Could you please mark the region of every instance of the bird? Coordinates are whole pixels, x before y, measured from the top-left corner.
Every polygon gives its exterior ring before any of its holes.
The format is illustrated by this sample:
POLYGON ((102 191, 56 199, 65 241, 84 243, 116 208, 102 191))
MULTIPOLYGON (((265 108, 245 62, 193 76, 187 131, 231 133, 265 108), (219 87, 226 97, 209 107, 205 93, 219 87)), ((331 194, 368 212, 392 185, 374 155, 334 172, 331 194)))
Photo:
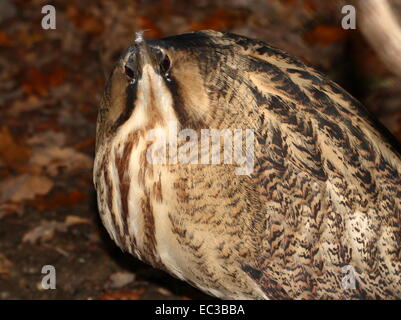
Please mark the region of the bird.
POLYGON ((297 58, 267 43, 237 34, 208 30, 175 35, 156 40, 145 40, 142 33, 137 33, 134 41, 117 61, 105 86, 98 113, 94 170, 93 176, 101 220, 112 239, 123 251, 219 299, 401 299, 401 164, 400 147, 395 137, 368 112, 363 105, 338 85, 297 58))

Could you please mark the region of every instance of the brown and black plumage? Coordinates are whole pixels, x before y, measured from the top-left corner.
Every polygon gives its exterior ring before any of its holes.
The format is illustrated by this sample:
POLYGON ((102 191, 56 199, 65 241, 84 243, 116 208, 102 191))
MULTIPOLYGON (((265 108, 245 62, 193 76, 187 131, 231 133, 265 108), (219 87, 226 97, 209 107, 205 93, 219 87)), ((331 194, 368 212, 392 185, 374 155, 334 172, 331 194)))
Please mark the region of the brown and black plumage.
POLYGON ((140 36, 117 63, 106 86, 99 113, 94 178, 102 220, 110 235, 123 250, 219 298, 252 299, 308 299, 401 298, 401 159, 397 144, 376 121, 371 119, 362 105, 338 86, 297 59, 262 42, 236 35, 211 31, 201 31, 170 37, 156 41, 144 41, 140 36), (148 132, 157 128, 161 136, 169 134, 168 123, 177 122, 179 128, 188 128, 198 132, 203 129, 251 129, 254 133, 254 169, 249 175, 236 175, 235 164, 150 164, 146 157, 150 142, 146 138, 148 132), (355 273, 356 289, 347 289, 342 286, 343 266, 351 266, 355 273))

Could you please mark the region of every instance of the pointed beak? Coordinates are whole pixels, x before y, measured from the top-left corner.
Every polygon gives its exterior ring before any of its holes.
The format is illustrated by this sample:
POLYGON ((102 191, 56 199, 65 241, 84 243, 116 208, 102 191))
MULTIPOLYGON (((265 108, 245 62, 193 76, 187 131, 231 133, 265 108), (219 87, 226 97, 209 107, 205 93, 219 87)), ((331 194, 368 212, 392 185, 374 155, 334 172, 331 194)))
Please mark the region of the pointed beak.
POLYGON ((154 65, 153 61, 154 61, 153 57, 150 51, 150 49, 143 37, 142 33, 137 33, 136 39, 135 42, 138 49, 138 55, 137 53, 138 63, 141 68, 141 69, 147 64, 154 65))
POLYGON ((142 33, 137 33, 136 36, 135 44, 128 49, 128 51, 123 59, 123 65, 129 68, 135 72, 138 79, 141 77, 142 71, 144 67, 148 64, 154 69, 156 73, 160 73, 160 69, 159 65, 164 55, 159 48, 150 47, 144 39, 142 33))

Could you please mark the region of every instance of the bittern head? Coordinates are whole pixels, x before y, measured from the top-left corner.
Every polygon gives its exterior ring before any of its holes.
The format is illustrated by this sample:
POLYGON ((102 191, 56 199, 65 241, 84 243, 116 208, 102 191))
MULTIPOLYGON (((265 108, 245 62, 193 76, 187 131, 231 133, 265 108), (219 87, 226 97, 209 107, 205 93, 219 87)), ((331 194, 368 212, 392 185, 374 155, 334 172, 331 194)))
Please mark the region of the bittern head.
POLYGON ((199 72, 197 58, 191 54, 183 41, 171 39, 152 41, 144 41, 143 36, 140 32, 136 38, 135 43, 126 50, 115 65, 107 82, 99 110, 97 140, 97 145, 113 136, 120 130, 128 129, 132 131, 149 128, 159 122, 166 122, 171 120, 188 121, 196 122, 202 118, 201 111, 208 105, 207 96, 204 91, 203 80, 199 72))
POLYGON ((241 66, 245 65, 247 57, 233 46, 235 42, 223 33, 212 31, 199 31, 170 37, 159 40, 145 41, 142 34, 138 33, 134 44, 127 49, 116 64, 110 76, 106 86, 101 104, 98 121, 97 146, 120 131, 146 130, 159 123, 171 121, 177 121, 182 128, 214 128, 225 127, 236 124, 237 120, 241 122, 244 118, 241 110, 241 104, 250 104, 239 91, 245 89, 247 81, 241 71, 241 66))

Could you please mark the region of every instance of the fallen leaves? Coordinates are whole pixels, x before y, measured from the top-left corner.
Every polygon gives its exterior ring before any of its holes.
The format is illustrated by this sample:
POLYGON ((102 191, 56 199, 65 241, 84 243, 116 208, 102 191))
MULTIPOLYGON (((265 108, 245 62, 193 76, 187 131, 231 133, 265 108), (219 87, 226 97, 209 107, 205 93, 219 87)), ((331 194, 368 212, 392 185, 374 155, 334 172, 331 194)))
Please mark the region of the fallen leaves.
POLYGON ((58 193, 50 197, 40 196, 29 202, 29 204, 39 211, 44 212, 44 211, 55 210, 61 208, 70 208, 75 206, 80 203, 84 200, 87 199, 87 195, 83 193, 78 190, 73 190, 68 193, 58 193))
POLYGON ((9 276, 13 265, 11 261, 6 258, 6 256, 1 253, 0 254, 0 277, 7 277, 9 276))
POLYGON ((11 44, 11 39, 9 35, 3 32, 0 32, 0 46, 10 46, 11 44))
POLYGON ((213 29, 216 30, 227 30, 234 27, 237 23, 244 22, 245 16, 244 11, 240 10, 230 10, 217 8, 211 15, 206 17, 202 20, 197 22, 193 22, 190 27, 190 29, 195 30, 213 29))
POLYGON ((110 283, 111 288, 119 289, 127 285, 135 280, 135 274, 128 272, 115 272, 117 273, 113 273, 110 277, 111 285, 110 283))
POLYGON ((34 199, 38 195, 43 195, 48 193, 52 188, 54 184, 52 180, 44 176, 32 175, 27 174, 23 174, 16 177, 12 177, 8 178, 0 183, 0 202, 19 202, 25 200, 34 199))
POLYGON ((64 67, 60 66, 48 72, 44 72, 35 68, 28 68, 25 72, 24 70, 25 76, 22 82, 21 86, 24 92, 29 95, 36 94, 43 96, 47 96, 49 92, 49 88, 57 87, 62 83, 66 75, 66 71, 64 67))
MULTIPOLYGON (((40 211, 53 210, 62 207, 71 207, 81 202, 86 199, 86 195, 77 190, 56 194, 50 197, 45 197, 53 188, 55 184, 54 179, 61 174, 72 174, 77 170, 82 169, 90 171, 93 163, 92 158, 72 147, 63 147, 66 141, 66 137, 64 133, 49 130, 44 132, 38 133, 27 140, 26 144, 22 144, 19 140, 15 138, 7 127, 0 127, 0 158, 1 166, 13 169, 13 173, 7 173, 0 182, 0 202, 3 206, 0 217, 8 215, 10 211, 3 205, 23 202, 28 202, 40 211)), ((92 138, 79 144, 75 147, 85 147, 93 144, 94 140, 92 138)))
POLYGON ((4 164, 13 170, 17 170, 26 164, 29 160, 31 156, 31 149, 18 141, 13 137, 8 127, 0 127, 0 157, 4 164))
POLYGON ((18 44, 23 44, 25 47, 30 48, 35 44, 45 39, 43 32, 38 31, 40 32, 24 32, 16 34, 15 36, 17 40, 18 44))
MULTIPOLYGON (((74 227, 74 218, 65 221, 65 215, 77 213, 88 218, 97 214, 95 207, 89 204, 88 191, 92 189, 91 169, 93 158, 86 156, 94 153, 94 128, 98 101, 104 84, 102 69, 108 70, 125 48, 132 43, 135 31, 146 29, 145 37, 150 39, 200 29, 219 29, 241 34, 269 42, 305 59, 313 66, 321 66, 329 71, 336 70, 345 58, 352 67, 347 73, 362 70, 381 82, 381 87, 395 86, 385 81, 383 69, 374 53, 361 45, 355 47, 354 38, 349 38, 352 48, 345 46, 349 34, 339 29, 341 13, 334 1, 305 0, 255 1, 201 1, 195 5, 189 2, 153 1, 69 1, 57 7, 57 29, 44 32, 40 28, 41 15, 37 5, 40 1, 22 1, 2 0, 0 4, 9 3, 16 8, 16 19, 3 22, 0 34, 0 107, 2 115, 0 129, 0 225, 2 236, 0 240, 0 277, 12 271, 14 285, 9 287, 10 297, 53 298, 52 290, 38 291, 34 284, 38 278, 19 272, 25 268, 51 263, 57 260, 69 286, 63 286, 63 276, 58 281, 57 297, 85 299, 105 283, 103 279, 112 273, 101 299, 137 299, 161 297, 170 298, 175 296, 162 287, 152 291, 150 283, 132 280, 132 275, 125 272, 124 263, 116 265, 115 255, 104 249, 104 230, 97 225, 74 227), (83 268, 94 277, 89 282, 83 272, 75 272, 83 268), (79 261, 83 255, 86 260, 85 264, 68 262, 79 261), (24 234, 26 243, 19 245, 24 234), (63 256, 55 255, 51 251, 57 251, 63 256), (147 291, 134 291, 142 287, 147 291)), ((401 117, 397 116, 400 103, 396 100, 401 88, 395 88, 366 106, 379 108, 386 125, 401 139, 401 117)), ((361 82, 361 96, 367 98, 379 89, 371 89, 361 82)), ((147 272, 146 266, 138 266, 139 275, 147 272)), ((188 299, 189 292, 175 298, 188 299)), ((0 9, 0 21, 6 11, 0 9)), ((346 81, 347 71, 340 77, 346 81)))
POLYGON ((308 43, 315 44, 325 46, 339 41, 344 40, 347 34, 347 30, 345 30, 339 26, 317 25, 316 27, 304 34, 304 38, 308 43))
POLYGON ((38 133, 28 139, 27 142, 32 148, 43 147, 54 146, 61 147, 65 144, 66 140, 66 136, 65 133, 51 130, 46 131, 38 133))
POLYGON ((101 300, 140 300, 142 295, 146 291, 143 289, 139 289, 131 291, 127 290, 122 290, 108 293, 104 293, 97 297, 101 300))
POLYGON ((138 19, 138 23, 141 27, 141 29, 146 30, 146 36, 149 36, 150 39, 158 39, 163 37, 164 36, 162 32, 158 26, 149 18, 145 17, 139 17, 138 19))
POLYGON ((83 153, 79 152, 74 149, 69 147, 64 147, 50 146, 43 148, 37 149, 31 158, 30 165, 42 169, 47 174, 52 177, 58 176, 57 175, 62 172, 65 173, 70 173, 78 169, 82 168, 86 168, 90 169, 93 161, 90 157, 83 153))
POLYGON ((31 244, 35 244, 38 242, 45 242, 51 240, 56 232, 60 232, 64 233, 68 231, 69 227, 82 224, 90 224, 90 220, 76 216, 67 216, 64 222, 54 221, 55 220, 49 221, 45 220, 40 223, 40 225, 31 230, 24 234, 23 239, 22 237, 22 242, 27 242, 31 244))
MULTIPOLYGON (((54 183, 53 178, 62 173, 71 173, 78 169, 85 168, 89 169, 92 165, 92 159, 88 156, 72 148, 55 146, 60 143, 63 143, 63 135, 50 136, 46 133, 41 136, 37 136, 32 143, 45 143, 43 140, 53 141, 54 146, 38 148, 34 149, 33 155, 31 155, 31 150, 18 144, 9 133, 8 129, 0 130, 0 154, 3 162, 11 168, 22 171, 22 173, 17 175, 12 175, 0 182, 0 202, 4 203, 11 202, 18 202, 35 199, 38 196, 43 196, 47 194, 52 190, 54 183), (30 157, 29 169, 23 170, 20 168, 27 164, 30 157)), ((74 206, 86 198, 86 195, 76 190, 63 194, 57 194, 50 198, 39 197, 31 203, 38 209, 42 211, 47 209, 51 210, 62 206, 69 207, 74 206)))
POLYGON ((24 208, 21 204, 17 203, 4 203, 0 204, 0 220, 5 217, 10 215, 14 215, 22 216, 23 212, 24 212, 24 208))
POLYGON ((29 95, 27 99, 21 100, 17 100, 13 103, 8 111, 9 114, 13 116, 18 116, 22 113, 36 110, 43 106, 43 101, 42 101, 35 95, 29 95))
POLYGON ((102 20, 94 16, 90 15, 78 10, 75 6, 69 6, 66 12, 66 16, 73 22, 75 26, 84 31, 90 34, 96 35, 102 33, 104 29, 104 24, 102 20))

